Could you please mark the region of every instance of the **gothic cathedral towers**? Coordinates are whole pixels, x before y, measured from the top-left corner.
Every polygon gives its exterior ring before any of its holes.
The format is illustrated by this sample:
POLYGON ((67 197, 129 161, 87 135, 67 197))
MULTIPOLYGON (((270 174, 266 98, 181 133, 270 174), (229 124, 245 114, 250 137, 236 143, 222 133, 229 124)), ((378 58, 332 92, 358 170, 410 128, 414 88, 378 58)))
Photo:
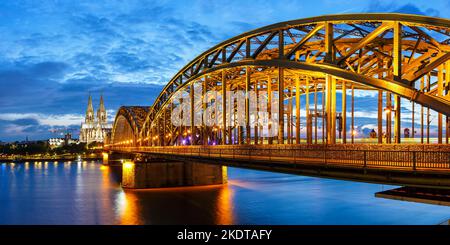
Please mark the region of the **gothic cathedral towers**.
POLYGON ((85 123, 88 124, 94 123, 94 111, 92 103, 92 99, 91 95, 89 95, 88 106, 86 112, 85 123))
POLYGON ((107 115, 106 110, 104 105, 103 96, 101 96, 100 99, 100 105, 98 110, 97 111, 97 118, 98 122, 103 123, 107 123, 107 115))
POLYGON ((112 125, 108 124, 107 117, 107 113, 104 104, 103 96, 100 97, 100 105, 97 111, 97 116, 94 115, 94 110, 92 102, 92 98, 89 94, 88 105, 84 123, 82 123, 80 131, 80 136, 79 138, 80 142, 90 143, 91 142, 103 142, 109 132, 111 131, 112 125))

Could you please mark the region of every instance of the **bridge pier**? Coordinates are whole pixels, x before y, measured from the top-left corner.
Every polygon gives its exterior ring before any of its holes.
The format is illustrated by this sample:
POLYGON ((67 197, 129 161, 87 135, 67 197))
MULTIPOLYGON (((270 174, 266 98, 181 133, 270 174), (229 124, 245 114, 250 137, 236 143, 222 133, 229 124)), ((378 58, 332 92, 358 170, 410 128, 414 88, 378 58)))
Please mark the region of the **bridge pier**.
POLYGON ((122 165, 123 162, 128 161, 134 159, 135 155, 136 154, 128 153, 121 153, 108 151, 102 153, 102 164, 105 165, 122 165))
POLYGON ((149 162, 143 161, 127 161, 122 164, 122 187, 130 189, 153 188, 172 187, 191 186, 208 185, 225 184, 227 181, 227 171, 226 167, 220 166, 189 162, 156 160, 156 159, 149 162))
POLYGON ((104 165, 108 165, 109 163, 109 153, 107 152, 103 152, 102 155, 102 164, 104 165))
POLYGON ((211 185, 223 184, 227 184, 227 170, 226 166, 211 165, 203 163, 199 163, 190 161, 189 162, 160 158, 149 155, 136 153, 116 152, 103 152, 103 164, 113 166, 121 166, 122 170, 122 188, 132 189, 173 187, 211 185))

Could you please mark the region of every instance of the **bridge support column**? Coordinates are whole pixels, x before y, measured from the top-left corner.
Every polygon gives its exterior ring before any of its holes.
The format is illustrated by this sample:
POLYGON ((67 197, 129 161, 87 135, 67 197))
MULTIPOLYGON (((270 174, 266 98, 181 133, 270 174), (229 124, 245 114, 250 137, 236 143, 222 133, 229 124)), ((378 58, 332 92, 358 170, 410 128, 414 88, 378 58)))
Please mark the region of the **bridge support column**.
MULTIPOLYGON (((233 96, 230 96, 230 98, 226 98, 226 107, 227 107, 225 111, 226 118, 229 118, 229 120, 225 119, 228 123, 226 126, 226 131, 228 139, 228 143, 226 144, 233 145, 234 143, 233 128, 235 123, 234 122, 232 119, 232 118, 234 114, 234 100, 233 96)), ((227 82, 225 79, 225 94, 227 89, 231 92, 232 91, 231 86, 231 84, 227 84, 227 82)))
MULTIPOLYGON (((442 97, 443 95, 443 84, 444 72, 443 74, 444 65, 441 65, 438 67, 437 92, 438 97, 442 97)), ((438 143, 441 144, 442 144, 443 140, 442 141, 443 135, 443 129, 442 120, 443 118, 442 113, 438 113, 438 143)))
POLYGON ((397 144, 401 143, 401 100, 400 96, 396 95, 394 95, 395 105, 395 112, 394 131, 395 141, 393 141, 397 144))
MULTIPOLYGON (((208 80, 209 80, 207 76, 204 76, 204 80, 202 84, 202 111, 205 112, 207 107, 207 103, 206 105, 205 100, 206 93, 208 86, 208 80)), ((202 125, 202 144, 204 145, 208 145, 208 128, 204 117, 202 117, 203 124, 202 125)))
POLYGON ((382 127, 383 113, 383 107, 382 109, 383 103, 383 92, 384 91, 380 90, 378 92, 378 113, 377 120, 378 128, 377 133, 378 133, 377 137, 378 139, 378 143, 381 144, 383 143, 383 131, 382 127))
POLYGON ((227 168, 224 166, 209 165, 200 163, 167 161, 139 162, 128 161, 123 163, 122 168, 122 187, 131 189, 150 188, 173 187, 189 186, 210 185, 223 184, 227 183, 227 168))
POLYGON ((330 110, 331 116, 331 144, 336 144, 336 80, 333 76, 332 78, 331 81, 331 94, 330 92, 331 98, 331 106, 330 110))
POLYGON ((251 142, 251 137, 250 118, 250 90, 251 76, 250 67, 248 66, 246 66, 246 73, 245 92, 245 125, 246 137, 245 142, 246 144, 250 144, 251 142))
POLYGON ((221 144, 225 145, 227 144, 226 140, 227 141, 226 137, 227 137, 227 112, 227 105, 226 86, 226 75, 225 70, 222 70, 221 84, 222 88, 222 128, 221 126, 222 131, 221 140, 221 144))
POLYGON ((161 145, 164 146, 166 145, 166 129, 167 113, 167 109, 164 109, 163 113, 162 114, 163 118, 162 121, 163 119, 162 125, 163 129, 162 127, 162 135, 160 136, 161 138, 161 145))
POLYGON ((156 146, 161 146, 160 141, 161 129, 160 120, 161 119, 157 118, 157 135, 155 136, 156 138, 156 146))
POLYGON ((284 69, 280 67, 279 69, 278 67, 278 89, 279 99, 278 104, 279 108, 278 113, 278 144, 284 144, 284 69))
POLYGON ((326 103, 327 125, 327 143, 330 144, 335 144, 336 142, 336 79, 333 77, 327 74, 326 79, 326 90, 327 98, 326 103))
POLYGON ((321 95, 322 99, 321 98, 322 116, 322 142, 324 145, 327 141, 326 137, 327 137, 326 133, 327 129, 327 124, 326 119, 327 121, 326 110, 326 83, 322 85, 322 91, 321 95))
POLYGON ((352 83, 351 88, 351 142, 353 145, 354 141, 356 132, 355 133, 354 122, 354 86, 352 83))
MULTIPOLYGON (((423 145, 424 141, 424 107, 425 106, 421 105, 421 142, 423 145)), ((423 94, 424 90, 424 77, 422 77, 420 83, 420 90, 423 94)))
MULTIPOLYGON (((430 121, 431 123, 430 116, 430 107, 427 106, 426 117, 426 121, 427 129, 426 127, 427 136, 426 143, 429 144, 430 142, 430 121)), ((427 75, 427 82, 426 91, 428 92, 430 91, 431 79, 431 75, 429 72, 427 75)))
POLYGON ((411 138, 414 139, 415 137, 415 102, 413 101, 411 101, 412 106, 412 110, 410 111, 412 111, 411 115, 412 117, 411 122, 412 126, 411 133, 411 138))
POLYGON ((196 137, 195 117, 195 91, 194 84, 193 82, 190 86, 190 128, 190 134, 188 134, 189 140, 191 145, 195 145, 196 137))
POLYGON ((342 81, 342 103, 342 112, 341 110, 342 124, 342 143, 347 143, 346 124, 346 108, 347 104, 346 99, 346 82, 344 81, 342 81))
MULTIPOLYGON (((401 82, 402 78, 402 45, 401 41, 402 37, 402 26, 399 21, 395 21, 393 28, 393 61, 392 65, 393 69, 393 76, 395 81, 401 82)), ((396 94, 394 95, 395 105, 395 112, 394 131, 394 135, 395 139, 394 142, 398 144, 402 142, 400 141, 401 137, 401 97, 396 94)))
MULTIPOLYGON (((450 83, 450 61, 447 61, 445 64, 445 71, 446 69, 445 76, 445 82, 444 86, 445 90, 444 89, 445 97, 445 98, 450 99, 450 93, 449 89, 450 83)), ((446 131, 445 137, 445 141, 447 145, 449 142, 450 133, 449 131, 450 127, 450 123, 449 118, 447 115, 445 121, 446 121, 445 128, 445 133, 446 131)))
POLYGON ((291 144, 291 113, 292 109, 291 100, 291 90, 292 89, 288 88, 288 95, 289 93, 288 100, 287 110, 286 114, 287 118, 286 124, 287 122, 287 144, 291 144))
POLYGON ((298 75, 295 78, 296 85, 295 83, 296 89, 295 88, 296 98, 296 121, 295 125, 296 131, 296 144, 300 144, 300 109, 301 105, 300 94, 300 79, 298 75))
POLYGON ((238 131, 238 144, 240 145, 244 144, 243 133, 243 126, 239 125, 238 128, 237 133, 238 131))
POLYGON ((268 116, 268 144, 272 144, 273 142, 272 122, 272 78, 269 76, 267 80, 267 86, 268 100, 267 104, 268 116))
POLYGON ((254 109, 255 109, 254 113, 255 117, 254 128, 254 145, 259 144, 259 134, 258 130, 259 124, 259 100, 258 95, 259 97, 258 84, 258 80, 255 80, 254 86, 255 98, 255 102, 254 100, 255 105, 254 109))
POLYGON ((445 143, 447 144, 449 143, 450 131, 450 117, 446 116, 448 117, 445 117, 445 143))
POLYGON ((392 93, 388 92, 386 94, 386 131, 386 143, 391 143, 391 119, 392 121, 391 114, 391 94, 392 93))
POLYGON ((318 117, 317 104, 318 106, 317 97, 317 83, 315 83, 314 88, 315 88, 314 93, 314 139, 314 143, 317 144, 318 138, 318 117))
POLYGON ((305 83, 305 104, 306 118, 307 140, 307 144, 312 144, 312 116, 310 112, 309 87, 310 86, 309 82, 310 78, 308 77, 307 76, 305 83))

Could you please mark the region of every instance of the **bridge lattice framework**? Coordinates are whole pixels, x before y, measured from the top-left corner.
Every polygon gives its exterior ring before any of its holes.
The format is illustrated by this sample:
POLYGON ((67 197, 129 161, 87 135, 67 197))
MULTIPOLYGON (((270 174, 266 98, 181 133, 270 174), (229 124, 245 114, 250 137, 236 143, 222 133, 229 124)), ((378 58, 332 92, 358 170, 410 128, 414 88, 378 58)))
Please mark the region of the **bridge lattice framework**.
MULTIPOLYGON (((378 92, 377 107, 374 112, 377 116, 377 143, 401 143, 401 97, 412 102, 412 137, 415 138, 416 106, 420 106, 420 133, 421 143, 429 143, 431 110, 437 113, 438 143, 449 142, 450 92, 450 20, 415 15, 395 14, 349 14, 322 16, 278 23, 247 32, 225 41, 204 52, 186 65, 169 81, 150 108, 143 109, 135 108, 142 115, 132 117, 129 108, 118 111, 110 144, 124 146, 173 146, 187 144, 195 145, 220 144, 299 144, 304 141, 309 144, 320 143, 334 144, 339 143, 354 143, 354 92, 360 90, 370 90, 378 92), (231 110, 227 106, 227 91, 238 91, 267 93, 267 101, 271 101, 270 95, 273 90, 278 92, 277 110, 283 114, 277 117, 279 127, 277 137, 262 137, 264 128, 250 118, 250 96, 245 96, 245 125, 230 125, 228 118, 235 118, 236 106, 233 101, 231 110), (201 98, 195 98, 194 93, 200 86, 203 97, 208 90, 221 93, 223 100, 220 126, 193 126, 195 115, 194 105, 201 102, 201 98), (174 100, 175 95, 181 92, 189 93, 191 100, 191 126, 174 126, 171 120, 171 113, 179 103, 174 100), (335 100, 341 90, 341 109, 335 100), (349 112, 347 93, 351 94, 351 108, 349 112), (301 126, 306 129, 306 136, 302 139, 301 126), (339 126, 336 122, 337 117, 341 119, 339 126), (303 115, 301 109, 303 104, 305 108, 303 115)), ((267 107, 270 115, 272 105, 268 102, 267 107)), ((203 102, 202 107, 209 105, 203 102)))

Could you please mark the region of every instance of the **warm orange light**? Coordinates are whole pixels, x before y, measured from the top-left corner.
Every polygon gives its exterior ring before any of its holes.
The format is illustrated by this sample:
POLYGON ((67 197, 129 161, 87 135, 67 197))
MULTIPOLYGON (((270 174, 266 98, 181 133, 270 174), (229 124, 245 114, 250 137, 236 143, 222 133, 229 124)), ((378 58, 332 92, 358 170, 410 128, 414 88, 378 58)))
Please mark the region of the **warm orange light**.
POLYGON ((124 169, 128 169, 128 170, 133 168, 134 167, 134 163, 130 161, 127 161, 123 163, 123 167, 124 169))

